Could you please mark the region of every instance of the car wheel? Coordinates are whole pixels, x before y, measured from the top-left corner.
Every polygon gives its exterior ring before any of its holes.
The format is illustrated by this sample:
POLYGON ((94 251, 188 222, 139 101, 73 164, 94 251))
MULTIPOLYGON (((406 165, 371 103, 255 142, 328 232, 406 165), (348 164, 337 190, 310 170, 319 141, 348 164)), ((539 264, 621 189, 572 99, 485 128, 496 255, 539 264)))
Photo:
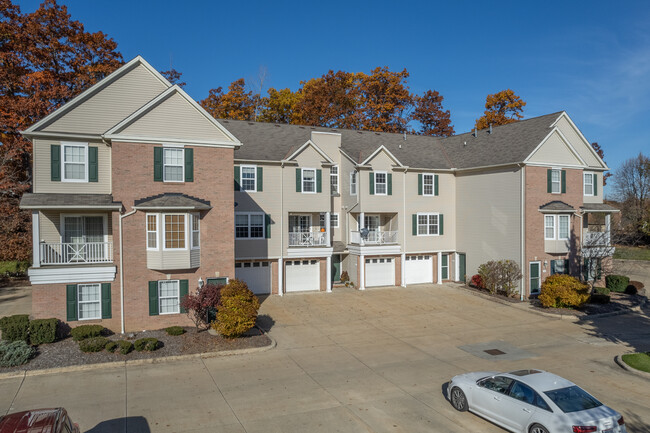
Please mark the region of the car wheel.
POLYGON ((539 424, 536 424, 532 425, 529 431, 531 433, 549 433, 549 431, 543 426, 539 424))
POLYGON ((459 411, 468 411, 468 406, 466 397, 463 391, 459 387, 454 387, 451 391, 451 403, 454 408, 459 411))

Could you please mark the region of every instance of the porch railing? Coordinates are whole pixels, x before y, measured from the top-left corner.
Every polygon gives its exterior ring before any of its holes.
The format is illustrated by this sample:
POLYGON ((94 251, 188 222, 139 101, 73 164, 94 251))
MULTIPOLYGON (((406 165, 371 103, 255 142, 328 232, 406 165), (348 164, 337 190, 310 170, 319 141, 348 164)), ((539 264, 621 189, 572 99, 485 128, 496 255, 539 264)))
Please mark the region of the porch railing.
POLYGON ((350 231, 350 244, 369 245, 398 244, 398 231, 373 231, 369 231, 367 237, 362 237, 360 231, 350 231))
POLYGON ((309 232, 289 232, 289 247, 298 246, 327 246, 327 232, 317 231, 311 231, 309 232))
POLYGON ((604 246, 610 246, 611 244, 610 232, 600 232, 586 231, 586 229, 583 233, 583 246, 587 247, 604 246))
POLYGON ((108 263, 113 263, 113 247, 112 242, 92 242, 88 243, 40 243, 40 261, 41 265, 54 265, 108 263))

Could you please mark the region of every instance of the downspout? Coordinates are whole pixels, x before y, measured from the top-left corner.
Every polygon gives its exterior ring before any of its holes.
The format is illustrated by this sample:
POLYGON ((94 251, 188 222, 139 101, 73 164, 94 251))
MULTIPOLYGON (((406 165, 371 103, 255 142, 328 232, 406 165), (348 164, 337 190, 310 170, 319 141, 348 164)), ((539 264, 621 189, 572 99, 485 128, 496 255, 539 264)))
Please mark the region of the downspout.
POLYGON ((406 260, 406 231, 407 233, 406 224, 407 219, 406 208, 406 191, 407 173, 408 169, 405 169, 403 176, 403 218, 402 216, 403 238, 401 259, 401 273, 400 278, 402 287, 407 287, 405 279, 406 274, 405 270, 406 260))
POLYGON ((127 217, 135 213, 137 210, 133 209, 133 210, 129 212, 119 216, 119 240, 120 268, 119 272, 120 276, 120 298, 121 320, 121 333, 124 334, 125 332, 124 302, 124 279, 123 256, 123 224, 122 220, 127 217))
POLYGON ((281 202, 280 225, 281 223, 280 231, 281 237, 280 256, 278 262, 278 295, 283 297, 284 277, 284 262, 283 258, 284 246, 284 204, 283 196, 284 188, 284 178, 285 174, 284 169, 284 162, 281 162, 281 202))
POLYGON ((521 206, 520 226, 521 246, 521 256, 522 272, 520 296, 520 301, 524 301, 524 296, 526 284, 526 275, 529 270, 525 260, 525 212, 525 165, 520 163, 520 172, 521 194, 520 200, 521 206))

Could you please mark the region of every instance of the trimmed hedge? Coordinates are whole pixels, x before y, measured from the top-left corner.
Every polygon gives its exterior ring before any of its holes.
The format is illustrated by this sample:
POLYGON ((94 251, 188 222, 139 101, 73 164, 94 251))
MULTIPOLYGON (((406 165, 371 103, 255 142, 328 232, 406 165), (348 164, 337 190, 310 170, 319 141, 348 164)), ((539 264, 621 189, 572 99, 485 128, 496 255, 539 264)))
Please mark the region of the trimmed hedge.
POLYGON ((49 319, 38 319, 32 320, 29 324, 29 337, 32 345, 37 345, 47 343, 52 343, 56 340, 57 328, 59 320, 55 318, 49 319))
POLYGON ((4 317, 0 319, 0 329, 2 332, 2 340, 11 342, 18 341, 23 341, 27 343, 29 340, 29 315, 14 315, 12 316, 4 317))
POLYGON ((86 339, 91 338, 99 337, 103 333, 105 328, 100 325, 82 325, 71 329, 70 333, 74 341, 81 341, 86 339))
POLYGON ((28 362, 35 352, 34 348, 22 340, 17 340, 12 342, 0 341, 0 367, 12 367, 24 364, 28 362))
POLYGON ((79 341, 79 347, 81 351, 86 352, 98 352, 102 351, 106 347, 109 342, 107 338, 99 336, 97 337, 93 337, 84 339, 79 341))
POLYGON ((629 284, 629 277, 621 275, 609 275, 605 277, 606 283, 606 287, 612 291, 619 292, 624 292, 626 288, 629 284))
POLYGON ((571 308, 580 307, 586 303, 590 298, 590 290, 588 285, 580 282, 577 278, 564 274, 555 274, 546 278, 542 285, 540 294, 538 298, 541 302, 543 307, 548 308, 571 308))
POLYGON ((143 338, 135 341, 134 343, 134 347, 136 351, 154 351, 158 348, 159 344, 159 340, 155 338, 143 338))
POLYGON ((605 287, 594 287, 594 289, 593 289, 595 294, 609 295, 611 290, 605 287))
POLYGON ((258 298, 249 290, 245 282, 235 279, 231 279, 228 284, 221 289, 221 298, 218 306, 217 319, 211 326, 221 335, 227 338, 235 338, 242 335, 254 326, 257 318, 257 313, 260 306, 258 298))
POLYGON ((179 326, 173 326, 165 329, 166 333, 171 336, 177 336, 181 335, 185 333, 185 329, 179 326))
POLYGON ((125 355, 129 354, 133 349, 133 345, 130 341, 122 340, 115 341, 111 341, 105 345, 105 349, 109 352, 113 353, 117 350, 120 354, 125 355))

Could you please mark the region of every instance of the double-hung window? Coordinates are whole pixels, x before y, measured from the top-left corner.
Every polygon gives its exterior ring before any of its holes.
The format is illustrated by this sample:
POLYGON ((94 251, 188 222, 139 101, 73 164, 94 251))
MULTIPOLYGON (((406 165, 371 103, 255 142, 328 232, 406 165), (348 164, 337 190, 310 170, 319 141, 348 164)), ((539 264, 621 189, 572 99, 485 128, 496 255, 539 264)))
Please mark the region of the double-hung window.
POLYGON ((545 239, 548 240, 568 240, 570 232, 570 215, 544 215, 544 221, 545 239))
POLYGON ((158 290, 159 314, 175 314, 180 312, 179 304, 180 280, 163 280, 158 282, 158 290))
POLYGON ((246 191, 250 191, 254 192, 258 189, 256 188, 257 182, 256 176, 257 172, 257 166, 241 166, 241 190, 246 191))
POLYGON ((97 319, 101 319, 101 288, 100 284, 79 284, 77 287, 78 316, 79 320, 97 319))
POLYGON ((237 213, 235 216, 235 235, 237 239, 260 239, 265 237, 265 226, 264 228, 265 216, 263 213, 237 213))
POLYGON ((561 170, 557 169, 558 170, 555 169, 551 170, 551 192, 553 193, 557 193, 557 194, 561 193, 561 170))
POLYGON ((158 250, 158 214, 147 214, 146 218, 146 222, 147 230, 146 228, 147 240, 147 249, 152 250, 158 250))
POLYGON ((569 215, 559 215, 558 218, 558 239, 565 240, 569 239, 569 215))
POLYGON ((546 215, 544 216, 545 224, 545 239, 550 240, 556 239, 555 238, 555 216, 553 215, 546 215))
POLYGON ((330 226, 333 228, 338 228, 339 226, 339 214, 337 213, 331 213, 330 216, 330 226))
POLYGON ((62 181, 71 182, 88 182, 88 148, 87 144, 81 144, 77 143, 73 144, 62 143, 62 155, 63 171, 62 181))
POLYGON ((330 172, 331 195, 335 195, 339 193, 339 182, 338 165, 335 165, 331 167, 330 172))
POLYGON ((584 195, 587 196, 594 196, 595 194, 594 183, 594 178, 595 176, 591 173, 585 173, 583 174, 584 184, 584 195))
POLYGON ((357 173, 356 171, 352 171, 351 173, 350 171, 350 195, 354 196, 357 195, 357 173))
POLYGON ((434 235, 439 235, 439 214, 417 214, 417 232, 419 236, 434 235))
POLYGON ((387 193, 387 173, 385 172, 375 172, 375 194, 378 195, 386 195, 387 193))
POLYGON ((166 182, 184 182, 184 150, 181 148, 163 148, 163 180, 166 182))
POLYGON ((316 193, 316 169, 302 169, 302 192, 307 193, 316 193))
POLYGON ((434 175, 432 174, 423 174, 422 179, 422 181, 423 195, 428 196, 433 196, 434 194, 434 175))
POLYGON ((191 227, 190 225, 191 237, 191 249, 200 249, 200 219, 198 214, 191 214, 190 217, 191 227))
POLYGON ((186 249, 186 223, 185 214, 164 214, 164 236, 165 234, 164 248, 168 250, 173 249, 186 249))

